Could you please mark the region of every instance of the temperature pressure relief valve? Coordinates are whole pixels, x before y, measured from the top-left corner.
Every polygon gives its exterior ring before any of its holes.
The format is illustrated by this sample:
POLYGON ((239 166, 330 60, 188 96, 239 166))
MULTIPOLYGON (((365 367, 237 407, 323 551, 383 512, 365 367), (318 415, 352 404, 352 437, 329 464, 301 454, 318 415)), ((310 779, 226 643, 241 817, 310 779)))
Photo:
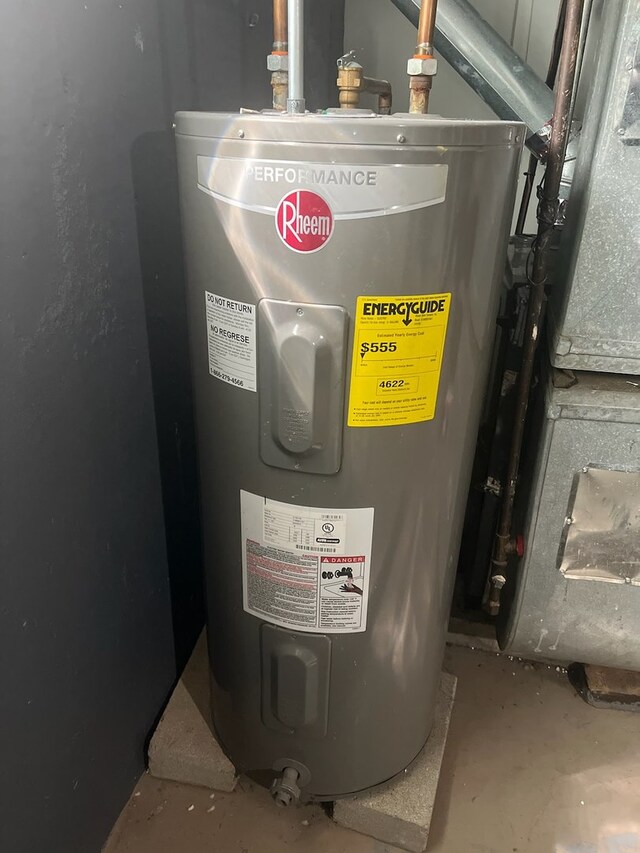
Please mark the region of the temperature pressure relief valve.
POLYGON ((363 66, 356 61, 355 51, 351 51, 338 59, 337 62, 338 73, 337 78, 337 85, 339 92, 339 103, 341 108, 346 109, 358 108, 360 99, 360 95, 363 90, 363 66))
POLYGON ((389 81, 364 76, 363 67, 356 60, 356 53, 352 50, 337 60, 338 73, 337 78, 337 85, 339 92, 339 104, 342 109, 358 109, 361 93, 369 93, 378 96, 378 113, 382 115, 389 115, 391 111, 392 95, 389 81))

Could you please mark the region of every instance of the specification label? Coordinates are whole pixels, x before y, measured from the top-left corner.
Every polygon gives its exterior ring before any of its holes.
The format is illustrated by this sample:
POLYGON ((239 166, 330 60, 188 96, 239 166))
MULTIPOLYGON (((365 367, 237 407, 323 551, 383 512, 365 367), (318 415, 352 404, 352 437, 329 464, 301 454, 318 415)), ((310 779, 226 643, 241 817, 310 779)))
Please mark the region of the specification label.
POLYGON ((392 426, 426 421, 434 418, 451 300, 451 293, 396 297, 357 297, 348 419, 348 426, 355 427, 392 426))
POLYGON ((213 377, 245 390, 256 391, 256 309, 255 305, 229 299, 209 292, 205 292, 209 372, 213 377))
POLYGON ((366 630, 374 508, 342 509, 327 509, 287 504, 242 491, 241 500, 243 574, 243 604, 245 611, 275 625, 303 631, 325 633, 354 633, 366 630))

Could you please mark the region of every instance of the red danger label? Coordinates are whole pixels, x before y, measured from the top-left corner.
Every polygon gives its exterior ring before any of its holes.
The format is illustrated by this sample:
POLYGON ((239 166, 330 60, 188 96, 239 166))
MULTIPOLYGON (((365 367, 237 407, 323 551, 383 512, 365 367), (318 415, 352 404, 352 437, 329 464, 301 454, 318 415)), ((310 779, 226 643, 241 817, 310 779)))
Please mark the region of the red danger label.
POLYGON ((321 563, 331 563, 333 564, 345 562, 358 563, 365 563, 365 557, 361 555, 356 556, 321 556, 321 563))
POLYGON ((332 234, 334 225, 334 220, 332 212, 327 202, 313 190, 300 189, 287 193, 281 200, 276 211, 276 229, 282 241, 293 251, 304 253, 315 252, 325 246, 332 234))

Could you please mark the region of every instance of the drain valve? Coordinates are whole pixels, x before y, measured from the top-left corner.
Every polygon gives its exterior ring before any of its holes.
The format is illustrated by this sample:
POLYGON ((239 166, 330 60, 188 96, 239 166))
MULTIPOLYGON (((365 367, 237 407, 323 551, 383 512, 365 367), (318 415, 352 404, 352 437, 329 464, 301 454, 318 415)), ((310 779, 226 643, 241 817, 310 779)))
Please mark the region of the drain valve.
POLYGON ((300 794, 300 789, 298 785, 299 772, 295 769, 291 767, 285 767, 281 776, 276 778, 272 784, 271 789, 271 794, 276 804, 281 807, 286 807, 299 802, 300 794))

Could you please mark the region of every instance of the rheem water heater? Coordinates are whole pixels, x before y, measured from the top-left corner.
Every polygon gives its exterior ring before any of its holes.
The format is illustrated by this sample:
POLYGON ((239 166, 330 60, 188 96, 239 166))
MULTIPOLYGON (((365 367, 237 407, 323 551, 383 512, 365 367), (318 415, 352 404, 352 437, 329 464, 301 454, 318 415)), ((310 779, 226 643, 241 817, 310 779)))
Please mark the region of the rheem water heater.
POLYGON ((422 749, 432 725, 467 490, 490 353, 523 132, 518 123, 457 121, 419 115, 377 116, 364 110, 309 115, 180 113, 177 119, 181 203, 188 272, 188 302, 203 510, 213 725, 222 746, 239 770, 271 772, 276 799, 333 799, 379 784, 405 769, 422 749))

